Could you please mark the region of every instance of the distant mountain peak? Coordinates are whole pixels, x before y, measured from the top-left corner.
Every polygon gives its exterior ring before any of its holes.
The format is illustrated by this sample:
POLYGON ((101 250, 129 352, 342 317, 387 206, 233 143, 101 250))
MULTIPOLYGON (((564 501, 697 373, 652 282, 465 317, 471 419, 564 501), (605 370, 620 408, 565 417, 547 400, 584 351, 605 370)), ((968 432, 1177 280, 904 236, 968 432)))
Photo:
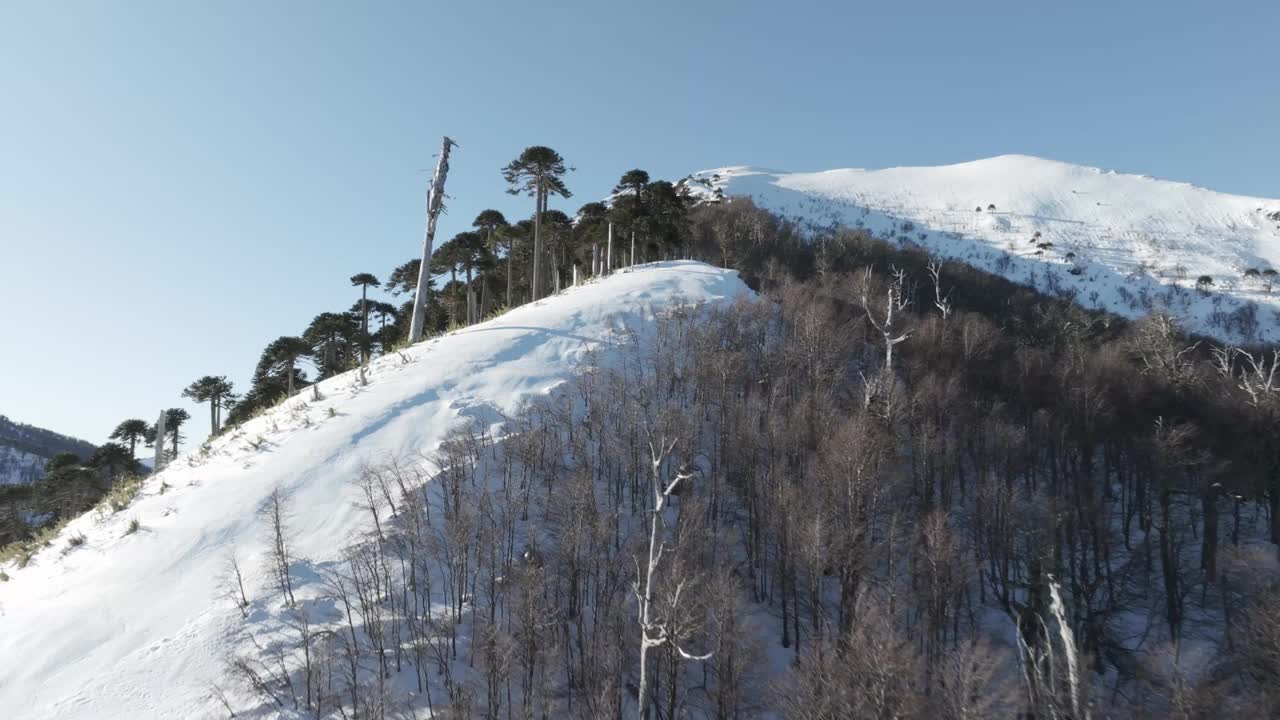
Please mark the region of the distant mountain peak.
POLYGON ((1021 154, 1008 154, 949 165, 788 173, 748 166, 730 166, 694 173, 687 184, 693 194, 710 200, 723 196, 749 196, 759 205, 816 232, 842 227, 859 228, 896 243, 916 246, 940 257, 961 261, 1056 296, 1069 297, 1082 305, 1134 318, 1164 307, 1180 318, 1188 330, 1236 343, 1280 342, 1280 288, 1265 271, 1280 267, 1280 200, 1219 193, 1187 183, 1124 173, 1021 154))

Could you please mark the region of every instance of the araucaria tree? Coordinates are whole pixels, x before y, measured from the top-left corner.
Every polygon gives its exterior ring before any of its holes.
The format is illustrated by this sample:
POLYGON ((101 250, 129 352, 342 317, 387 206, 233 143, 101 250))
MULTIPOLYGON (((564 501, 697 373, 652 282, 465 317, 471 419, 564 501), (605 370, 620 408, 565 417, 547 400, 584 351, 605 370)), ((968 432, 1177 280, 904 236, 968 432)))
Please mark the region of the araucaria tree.
POLYGON ((540 227, 542 215, 546 208, 549 195, 557 195, 568 199, 572 194, 563 183, 563 176, 568 170, 563 158, 553 149, 543 146, 533 146, 525 149, 518 158, 509 163, 503 170, 503 177, 511 186, 508 192, 514 195, 525 194, 535 198, 533 264, 531 284, 532 300, 539 300, 541 288, 540 261, 542 250, 540 227))
POLYGON ((381 284, 375 275, 368 273, 360 273, 351 277, 350 281, 352 286, 361 288, 361 350, 363 362, 368 362, 370 347, 368 325, 369 308, 368 304, 367 291, 370 286, 377 286, 381 284))
MULTIPOLYGON (((497 254, 498 231, 508 226, 509 224, 502 213, 493 209, 486 209, 479 213, 473 223, 473 227, 483 234, 486 251, 494 260, 493 265, 497 264, 497 254)), ((509 255, 506 259, 507 265, 506 279, 507 285, 506 302, 509 308, 511 303, 512 277, 510 259, 509 255)), ((486 310, 486 301, 481 301, 482 312, 486 310)), ((488 288, 488 283, 484 283, 484 287, 488 288)))
POLYGON ((650 176, 646 171, 639 169, 632 169, 623 174, 618 183, 613 189, 614 194, 631 193, 638 201, 650 181, 650 176))
MULTIPOLYGON (((179 445, 183 437, 180 431, 181 427, 186 421, 190 419, 190 415, 185 409, 179 408, 171 408, 165 411, 165 422, 164 433, 171 441, 171 449, 172 455, 176 457, 179 450, 179 445)), ((162 443, 164 438, 157 438, 155 442, 162 443)))
POLYGON ((199 378, 182 391, 182 396, 189 398, 198 403, 208 402, 210 410, 210 435, 216 435, 220 428, 220 411, 224 404, 232 396, 232 384, 223 376, 214 376, 210 375, 199 378))
POLYGON ((110 434, 109 439, 128 444, 130 460, 136 459, 136 447, 139 441, 145 441, 149 429, 147 421, 139 419, 128 419, 121 422, 110 434))
POLYGON ((291 336, 283 336, 272 342, 264 352, 264 357, 269 359, 272 364, 286 373, 287 381, 287 392, 290 397, 294 392, 294 382, 298 361, 311 353, 311 346, 302 338, 291 336))
POLYGON ((328 377, 344 371, 353 366, 354 347, 357 343, 357 319, 346 313, 325 312, 316 316, 303 334, 303 339, 310 347, 321 378, 328 377))
POLYGON ((463 232, 456 235, 451 242, 454 246, 454 257, 464 272, 466 284, 466 324, 472 324, 478 320, 479 311, 476 294, 474 290, 474 272, 484 264, 484 256, 486 252, 484 236, 477 232, 463 232))
POLYGON ((611 209, 611 218, 615 223, 630 229, 630 264, 635 265, 636 243, 636 234, 638 226, 643 225, 646 217, 644 193, 650 182, 650 176, 646 171, 639 169, 632 169, 623 174, 613 190, 615 196, 611 209))

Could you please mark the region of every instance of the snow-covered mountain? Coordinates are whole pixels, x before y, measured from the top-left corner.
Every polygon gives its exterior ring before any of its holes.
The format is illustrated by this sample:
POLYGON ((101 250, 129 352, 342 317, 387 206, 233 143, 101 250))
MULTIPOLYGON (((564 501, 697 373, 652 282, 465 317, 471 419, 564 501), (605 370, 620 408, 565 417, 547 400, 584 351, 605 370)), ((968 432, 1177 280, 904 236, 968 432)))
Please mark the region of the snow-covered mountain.
POLYGON ((1180 183, 1019 155, 1010 155, 947 166, 791 173, 747 167, 730 167, 696 173, 685 182, 700 197, 750 196, 757 204, 812 229, 855 226, 904 244, 916 244, 939 256, 959 260, 1050 293, 1074 298, 1080 304, 1135 318, 1163 305, 1184 320, 1187 329, 1233 342, 1280 341, 1280 285, 1273 271, 1280 268, 1280 200, 1230 195, 1180 183))
POLYGON ((499 431, 505 417, 530 398, 547 393, 574 374, 577 359, 593 349, 608 363, 612 338, 625 328, 643 330, 652 315, 676 304, 726 301, 748 291, 735 273, 692 262, 671 262, 624 271, 508 313, 500 317, 378 359, 367 370, 334 377, 214 441, 207 452, 194 451, 148 479, 125 512, 87 514, 71 522, 58 539, 21 569, 7 565, 8 582, 0 582, 0 707, 7 718, 135 718, 226 717, 212 686, 222 683, 226 657, 244 645, 244 629, 262 636, 283 623, 279 607, 256 601, 243 617, 226 594, 233 581, 226 566, 232 552, 237 557, 250 598, 270 596, 269 535, 260 510, 276 487, 291 496, 293 549, 296 591, 301 598, 323 593, 324 580, 316 569, 339 559, 342 548, 372 525, 356 482, 363 466, 401 457, 428 458, 460 420, 478 421, 488 432, 499 431))
POLYGON ((90 443, 26 424, 15 422, 0 414, 0 485, 35 482, 41 476, 46 462, 56 454, 67 452, 75 454, 82 459, 87 459, 96 448, 90 443))

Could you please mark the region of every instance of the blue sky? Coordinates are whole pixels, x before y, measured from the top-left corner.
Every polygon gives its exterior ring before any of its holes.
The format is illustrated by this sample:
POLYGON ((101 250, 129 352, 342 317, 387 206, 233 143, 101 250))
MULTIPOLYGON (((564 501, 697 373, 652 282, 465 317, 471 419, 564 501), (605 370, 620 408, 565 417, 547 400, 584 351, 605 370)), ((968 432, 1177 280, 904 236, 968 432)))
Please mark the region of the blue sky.
MULTIPOLYGON (((529 201, 507 195, 498 170, 528 144, 550 144, 574 166, 566 210, 604 195, 622 172, 634 166, 671 180, 702 168, 744 163, 791 170, 949 163, 1014 152, 1187 181, 1229 192, 1280 198, 1280 3, 759 2, 54 2, 0 2, 0 297, 7 314, 0 336, 0 414, 100 442, 123 417, 153 418, 160 407, 185 405, 179 390, 201 374, 226 374, 244 387, 262 346, 278 335, 299 333, 317 312, 347 308, 357 295, 346 278, 363 270, 381 276, 419 251, 427 173, 443 133, 459 141, 449 179, 450 211, 440 224, 441 240, 461 230, 486 206, 524 217, 529 201)), ((193 408, 192 437, 206 433, 207 415, 193 408)))

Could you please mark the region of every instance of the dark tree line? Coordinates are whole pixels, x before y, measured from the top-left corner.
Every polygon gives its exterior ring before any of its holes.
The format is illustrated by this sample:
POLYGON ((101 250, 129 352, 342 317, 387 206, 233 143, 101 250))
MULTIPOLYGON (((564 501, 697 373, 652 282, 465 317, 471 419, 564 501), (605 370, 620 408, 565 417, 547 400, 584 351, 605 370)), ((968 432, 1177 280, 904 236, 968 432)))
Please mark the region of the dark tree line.
MULTIPOLYGON (((665 181, 652 181, 644 170, 630 170, 621 177, 611 203, 589 202, 573 216, 549 207, 550 199, 572 197, 563 177, 571 170, 556 150, 534 145, 501 170, 510 193, 534 198, 533 216, 512 222, 496 209, 486 209, 477 215, 470 230, 460 232, 434 249, 432 256, 433 285, 426 306, 426 330, 432 334, 475 323, 495 314, 618 267, 645 261, 688 256, 692 249, 689 217, 693 204, 684 188, 665 181), (611 226, 613 230, 612 253, 607 252, 611 226)), ((265 348, 253 374, 250 388, 242 398, 228 397, 213 401, 201 391, 198 402, 210 402, 215 432, 221 430, 224 409, 229 424, 238 424, 316 381, 350 370, 378 355, 393 351, 406 342, 421 260, 414 258, 393 269, 383 284, 372 273, 358 273, 350 278, 351 285, 360 289, 360 297, 348 311, 320 313, 300 335, 280 337, 265 348), (393 300, 371 299, 369 291, 380 288, 393 300)))

